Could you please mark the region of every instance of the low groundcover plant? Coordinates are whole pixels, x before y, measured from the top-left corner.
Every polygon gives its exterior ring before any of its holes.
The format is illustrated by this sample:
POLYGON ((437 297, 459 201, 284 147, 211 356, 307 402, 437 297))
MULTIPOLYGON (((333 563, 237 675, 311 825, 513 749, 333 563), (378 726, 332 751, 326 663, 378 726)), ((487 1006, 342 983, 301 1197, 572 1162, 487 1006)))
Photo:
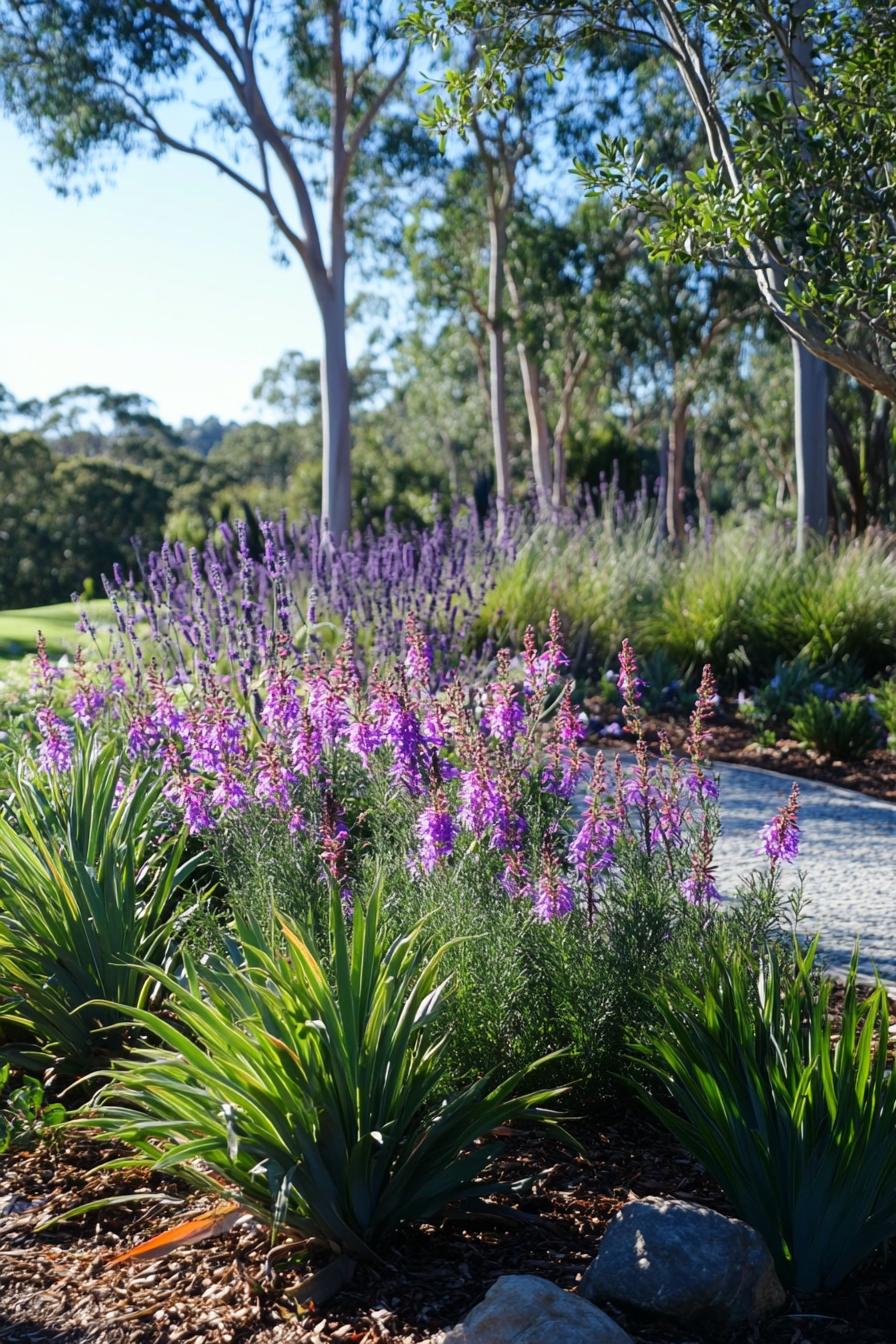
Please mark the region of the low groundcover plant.
POLYGON ((469 1203, 502 1188, 481 1179, 502 1147, 493 1132, 507 1122, 553 1123, 544 1105, 557 1095, 556 1089, 521 1090, 537 1064, 499 1083, 487 1078, 450 1095, 446 1090, 444 997, 451 990, 441 971, 445 948, 432 951, 424 924, 389 942, 383 931, 380 895, 376 893, 347 920, 336 892, 330 901, 328 953, 323 957, 312 938, 285 920, 265 935, 257 924, 238 923, 239 946, 199 967, 185 955, 183 979, 163 978, 170 995, 164 1018, 137 1011, 133 1019, 160 1044, 139 1046, 117 1064, 81 1123, 124 1141, 136 1150, 133 1164, 175 1170, 195 1185, 221 1193, 222 1186, 258 1216, 357 1258, 375 1259, 377 1246, 401 1223, 433 1220, 448 1205, 469 1203))

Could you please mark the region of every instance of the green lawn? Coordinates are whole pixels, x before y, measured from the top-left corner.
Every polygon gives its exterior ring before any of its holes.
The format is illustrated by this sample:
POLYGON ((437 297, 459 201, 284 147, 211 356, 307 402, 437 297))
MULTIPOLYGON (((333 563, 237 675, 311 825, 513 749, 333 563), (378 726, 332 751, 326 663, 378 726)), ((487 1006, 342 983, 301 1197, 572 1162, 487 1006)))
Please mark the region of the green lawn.
MULTIPOLYGON (((46 639, 48 652, 54 656, 72 652, 80 639, 85 639, 74 629, 80 611, 71 601, 43 607, 0 612, 0 658, 18 658, 32 654, 35 650, 38 631, 42 631, 46 639)), ((109 602, 104 599, 91 601, 87 606, 91 619, 100 626, 109 622, 112 614, 109 602)))

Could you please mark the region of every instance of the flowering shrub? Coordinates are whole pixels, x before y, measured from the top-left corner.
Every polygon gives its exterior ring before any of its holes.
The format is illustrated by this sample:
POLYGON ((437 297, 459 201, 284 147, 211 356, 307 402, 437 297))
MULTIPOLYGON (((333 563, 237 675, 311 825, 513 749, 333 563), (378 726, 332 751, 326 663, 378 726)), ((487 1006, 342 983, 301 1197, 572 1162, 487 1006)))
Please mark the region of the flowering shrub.
POLYGON ((459 1078, 571 1047, 588 1086, 601 1089, 618 1060, 622 1037, 643 1019, 642 991, 666 969, 692 962, 719 920, 712 854, 718 826, 718 785, 705 766, 707 724, 716 698, 712 671, 704 669, 683 762, 663 740, 658 758, 650 758, 642 729, 643 682, 631 644, 623 642, 618 683, 625 721, 636 737, 632 770, 586 755, 557 613, 542 644, 528 628, 518 656, 500 650, 486 679, 442 678, 436 670, 432 639, 412 612, 406 617, 404 655, 363 677, 351 639, 332 652, 289 639, 287 614, 277 609, 253 647, 252 662, 226 643, 215 657, 214 632, 200 630, 191 661, 166 674, 150 642, 134 634, 127 663, 113 656, 94 680, 79 663, 68 717, 49 700, 51 674, 39 658, 36 672, 49 694, 37 712, 39 761, 48 772, 68 769, 74 716, 83 730, 119 739, 140 769, 157 774, 173 820, 212 852, 220 872, 225 904, 269 920, 273 907, 320 931, 325 892, 335 883, 348 916, 380 872, 388 876, 386 918, 398 934, 427 914, 441 942, 454 941, 448 960, 456 978, 450 1057, 459 1078))
MULTIPOLYGON (((337 643, 343 630, 355 631, 355 656, 371 664, 401 654, 407 617, 413 612, 429 632, 434 663, 438 669, 455 663, 469 650, 472 630, 498 568, 514 560, 520 527, 512 522, 499 537, 493 521, 480 522, 472 508, 418 530, 401 531, 389 521, 383 533, 357 534, 337 548, 323 538, 317 519, 301 525, 278 521, 222 523, 200 552, 175 542, 143 557, 137 581, 117 566, 104 583, 114 611, 119 653, 133 668, 146 632, 173 671, 197 655, 212 663, 226 657, 244 691, 269 659, 276 634, 287 632, 295 644, 337 643)), ((82 617, 84 633, 92 633, 88 619, 82 617)))

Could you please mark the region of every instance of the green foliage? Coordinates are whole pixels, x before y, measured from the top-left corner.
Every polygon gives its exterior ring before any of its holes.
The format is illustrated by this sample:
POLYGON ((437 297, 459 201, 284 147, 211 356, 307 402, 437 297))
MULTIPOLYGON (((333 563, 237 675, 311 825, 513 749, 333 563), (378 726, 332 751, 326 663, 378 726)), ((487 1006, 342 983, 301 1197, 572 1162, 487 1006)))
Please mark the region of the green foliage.
POLYGON ((138 1166, 151 1159, 156 1169, 175 1169, 196 1185, 217 1189, 212 1172, 262 1216, 369 1260, 378 1243, 402 1223, 434 1220, 446 1205, 470 1202, 497 1188, 479 1180, 502 1145, 486 1138, 500 1123, 549 1119, 541 1108, 555 1093, 519 1090, 531 1067, 497 1085, 482 1080, 453 1095, 445 1095, 447 1040, 441 1004, 449 986, 442 976, 444 946, 431 954, 425 928, 418 924, 390 942, 381 919, 379 895, 355 911, 349 934, 337 894, 331 897, 327 955, 301 929, 282 923, 282 944, 255 924, 237 920, 239 947, 198 967, 186 956, 183 978, 163 977, 169 996, 165 1018, 138 1011, 134 1019, 161 1044, 141 1047, 115 1066, 84 1122, 133 1145, 138 1166))
POLYGON ((162 782, 147 770, 124 765, 117 743, 101 746, 88 742, 77 753, 69 775, 40 776, 23 760, 15 776, 0 819, 0 1022, 15 1039, 15 1051, 29 1058, 35 1044, 41 1057, 59 1059, 65 1068, 74 1069, 110 1047, 113 1030, 132 1007, 146 1000, 155 985, 154 969, 172 964, 186 913, 184 889, 203 858, 199 853, 185 859, 185 834, 173 833, 161 801, 162 782))
POLYGON ((800 743, 834 759, 847 760, 862 758, 879 745, 881 738, 881 723, 865 696, 834 700, 812 694, 794 712, 791 719, 791 732, 800 743))
POLYGON ((896 677, 883 683, 874 693, 874 699, 875 707, 882 721, 888 735, 888 741, 890 745, 896 745, 896 677))
POLYGON ((780 658, 776 659, 773 675, 752 697, 741 706, 741 716, 761 731, 784 726, 789 719, 793 710, 805 701, 817 679, 817 674, 807 660, 799 657, 789 661, 780 658))
POLYGON ((60 1103, 45 1104, 45 1090, 41 1080, 26 1075, 16 1087, 9 1087, 11 1070, 8 1063, 0 1064, 0 1156, 21 1147, 32 1146, 46 1136, 47 1132, 61 1124, 66 1118, 65 1106, 60 1103))
POLYGON ((162 537, 164 520, 170 503, 170 492, 155 481, 146 470, 105 459, 73 457, 56 462, 53 473, 54 506, 56 513, 53 541, 53 552, 57 568, 56 582, 63 591, 80 592, 86 577, 98 581, 104 572, 111 573, 113 564, 120 563, 126 568, 133 566, 134 558, 131 542, 136 528, 147 546, 158 545, 162 537))
POLYGON ((803 954, 794 950, 795 968, 782 948, 769 945, 755 959, 742 949, 717 958, 699 989, 680 980, 669 982, 660 1006, 663 1026, 641 1051, 654 1074, 666 1085, 674 1110, 644 1092, 646 1104, 722 1186, 739 1216, 756 1228, 767 1242, 783 1281, 802 1294, 832 1288, 896 1232, 896 1073, 888 1068, 889 1008, 885 989, 879 984, 860 1002, 855 961, 847 977, 838 1024, 833 1011, 835 987, 814 972, 815 943, 803 954))
POLYGON ((755 684, 801 659, 791 676, 799 680, 802 666, 815 668, 819 679, 836 688, 850 688, 896 661, 896 566, 890 539, 873 538, 830 549, 821 546, 801 559, 793 555, 791 534, 761 524, 758 519, 720 523, 710 539, 694 538, 679 553, 658 540, 653 514, 647 511, 622 524, 613 524, 611 509, 594 522, 569 529, 542 524, 511 565, 500 574, 484 605, 478 632, 496 631, 499 638, 518 645, 527 623, 543 624, 543 613, 554 605, 560 612, 577 670, 599 677, 626 634, 646 659, 662 653, 666 675, 672 668, 680 679, 693 676, 708 660, 728 687, 755 684))
MULTIPOLYGON (((655 517, 650 513, 628 526, 615 527, 611 511, 593 526, 569 530, 544 523, 535 529, 512 565, 499 574, 484 603, 477 632, 483 637, 490 632, 501 642, 519 648, 527 625, 543 632, 547 612, 558 609, 575 668, 597 675, 608 666, 626 634, 642 628, 644 614, 658 600, 666 558, 657 543, 655 517)), ((637 645, 648 653, 660 646, 649 641, 637 645)))
MULTIPOLYGON (((533 917, 529 899, 510 900, 501 880, 507 874, 504 856, 482 843, 472 844, 453 864, 422 875, 407 857, 415 849, 414 812, 384 777, 367 789, 340 773, 340 793, 351 801, 346 820, 359 867, 350 875, 356 899, 360 902, 385 874, 384 920, 390 936, 398 938, 424 918, 438 945, 446 944, 445 965, 453 989, 445 1008, 446 1032, 445 1062, 452 1084, 460 1086, 489 1073, 524 1068, 534 1059, 561 1050, 568 1052, 542 1071, 545 1082, 574 1083, 577 1104, 593 1104, 617 1093, 628 1032, 644 1035, 653 1019, 649 990, 668 973, 686 974, 701 963, 705 942, 729 929, 734 943, 742 935, 748 947, 757 933, 791 923, 784 898, 762 885, 708 916, 705 907, 692 906, 680 892, 687 870, 670 872, 667 856, 656 849, 648 859, 637 845, 618 845, 618 868, 608 876, 591 913, 581 908, 562 918, 543 922, 533 917)), ((326 916, 320 901, 318 850, 261 811, 249 809, 209 838, 215 864, 235 916, 248 911, 261 923, 277 908, 320 936, 326 916)), ((526 803, 527 841, 535 853, 557 819, 550 800, 534 788, 526 803)), ((196 931, 210 936, 207 943, 197 942, 196 953, 216 944, 215 930, 196 931)), ((301 801, 305 817, 314 817, 313 793, 301 801)))
POLYGON ((42 440, 31 434, 0 435, 0 607, 25 607, 59 595, 49 589, 46 575, 50 538, 47 500, 54 466, 50 450, 42 440))

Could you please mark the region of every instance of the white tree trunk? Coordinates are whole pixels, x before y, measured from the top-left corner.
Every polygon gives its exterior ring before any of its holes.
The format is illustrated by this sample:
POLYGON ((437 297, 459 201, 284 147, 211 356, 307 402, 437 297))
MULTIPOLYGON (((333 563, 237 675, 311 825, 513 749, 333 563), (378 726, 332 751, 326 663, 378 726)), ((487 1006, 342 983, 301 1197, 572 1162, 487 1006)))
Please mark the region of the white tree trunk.
POLYGON ((351 449, 350 380, 346 346, 346 309, 344 291, 340 290, 321 304, 324 344, 321 362, 322 424, 322 488, 321 513, 322 531, 335 541, 342 539, 349 530, 351 521, 351 449))
POLYGON ((504 257, 506 243, 505 223, 502 213, 491 206, 489 223, 489 255, 488 328, 490 410, 495 466, 497 504, 499 527, 504 529, 510 493, 509 442, 507 422, 505 345, 504 338, 503 307, 504 257))
POLYGON ((827 364, 813 355, 798 341, 792 340, 794 375, 794 429, 797 487, 797 550, 802 553, 809 533, 826 534, 828 518, 827 493, 827 403, 828 381, 827 364))
POLYGON ((546 516, 551 512, 552 481, 549 434, 541 396, 539 369, 529 353, 523 341, 518 341, 517 347, 528 419, 533 472, 539 513, 546 516))

